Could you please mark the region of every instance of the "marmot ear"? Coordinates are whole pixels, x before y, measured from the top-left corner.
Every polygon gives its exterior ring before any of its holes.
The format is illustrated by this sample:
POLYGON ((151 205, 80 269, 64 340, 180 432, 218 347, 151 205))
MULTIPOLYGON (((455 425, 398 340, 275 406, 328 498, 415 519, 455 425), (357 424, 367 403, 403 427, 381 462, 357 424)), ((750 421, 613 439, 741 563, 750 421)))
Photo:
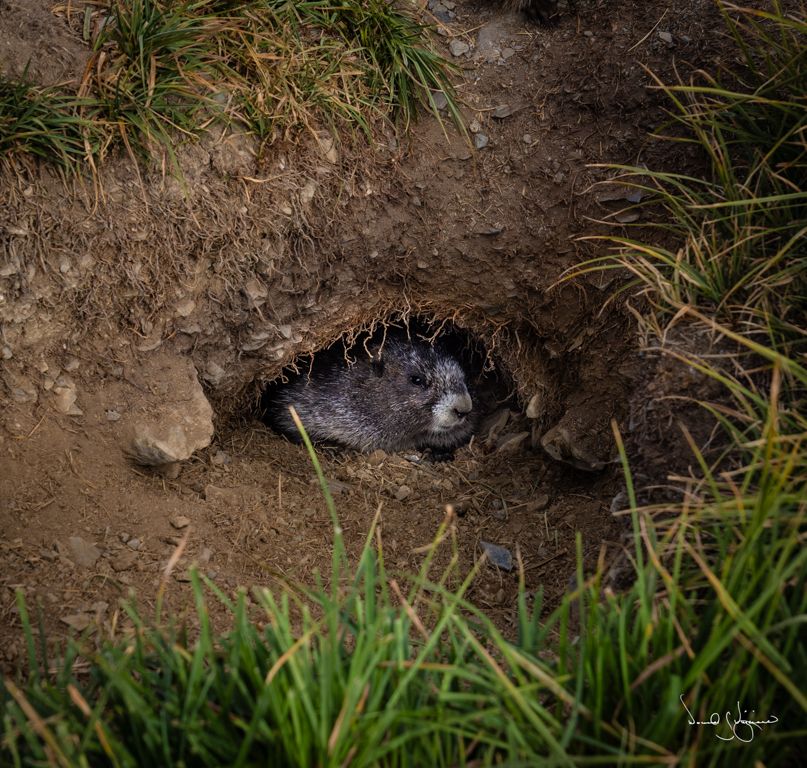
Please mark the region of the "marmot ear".
POLYGON ((371 367, 373 371, 378 378, 382 377, 384 372, 384 361, 382 357, 376 356, 371 359, 371 367))

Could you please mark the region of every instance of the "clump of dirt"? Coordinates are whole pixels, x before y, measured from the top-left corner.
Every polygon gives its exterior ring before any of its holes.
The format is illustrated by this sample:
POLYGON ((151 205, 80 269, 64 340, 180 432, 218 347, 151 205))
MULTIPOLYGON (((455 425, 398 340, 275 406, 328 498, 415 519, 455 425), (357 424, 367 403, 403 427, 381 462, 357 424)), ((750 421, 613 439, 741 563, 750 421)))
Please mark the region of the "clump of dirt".
MULTIPOLYGON (((260 154, 251 139, 222 126, 178 150, 181 180, 158 167, 136 168, 125 156, 109 161, 94 179, 65 182, 45 168, 6 167, 0 186, 0 353, 3 359, 0 422, 0 598, 4 662, 15 663, 22 652, 13 591, 20 587, 32 604, 43 603, 48 631, 116 626, 116 603, 132 589, 144 607, 154 601, 167 561, 187 533, 182 558, 168 579, 167 607, 179 611, 190 605, 186 569, 194 560, 225 588, 286 578, 307 581, 330 562, 331 528, 305 453, 244 414, 256 382, 272 381, 292 361, 390 315, 448 321, 471 335, 512 379, 516 396, 454 462, 438 466, 399 455, 322 453, 350 553, 356 554, 379 507, 388 559, 398 570, 415 570, 450 505, 461 571, 467 572, 488 541, 520 554, 528 589, 543 586, 548 609, 566 589, 575 567, 575 534, 581 531, 586 562, 621 551, 622 524, 610 511, 621 486, 610 425, 625 418, 634 384, 649 377, 627 314, 611 298, 613 273, 558 284, 562 272, 600 247, 577 238, 609 231, 597 221, 625 204, 595 187, 611 173, 592 163, 644 163, 684 168, 688 159, 644 142, 664 116, 643 65, 669 80, 682 59, 698 64, 714 50, 712 2, 698 0, 671 15, 663 2, 580 3, 552 28, 529 27, 522 17, 459 2, 439 23, 443 36, 466 44, 454 47, 467 136, 425 117, 406 139, 391 132, 368 149, 323 133, 296 147, 277 144, 260 154), (162 474, 136 467, 125 456, 124 424, 174 392, 142 375, 156 353, 192 360, 217 417, 214 443, 180 466, 162 474)), ((470 594, 506 628, 514 621, 518 571, 485 565, 470 594)), ((75 77, 80 77, 82 39, 43 3, 34 4, 50 41, 66 39, 75 77)), ((0 38, 14 36, 20 14, 0 15, 0 38)), ((32 54, 40 42, 22 37, 32 54)))

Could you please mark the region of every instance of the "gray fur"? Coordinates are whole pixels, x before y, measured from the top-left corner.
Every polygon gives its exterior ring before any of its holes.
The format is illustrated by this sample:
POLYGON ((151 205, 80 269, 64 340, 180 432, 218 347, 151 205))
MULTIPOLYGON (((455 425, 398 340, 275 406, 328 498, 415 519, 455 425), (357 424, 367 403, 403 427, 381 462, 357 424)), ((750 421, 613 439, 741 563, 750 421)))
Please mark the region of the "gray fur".
POLYGON ((463 369, 453 356, 426 343, 404 339, 388 338, 379 353, 378 348, 370 348, 372 357, 360 346, 353 353, 357 358, 350 366, 341 355, 331 355, 315 361, 311 371, 278 386, 269 399, 267 415, 271 424, 291 437, 297 437, 298 433, 288 410, 293 405, 312 440, 337 443, 364 452, 380 449, 391 452, 404 450, 432 448, 438 451, 451 451, 469 440, 475 425, 475 416, 463 369), (423 383, 413 383, 413 377, 418 377, 423 383))

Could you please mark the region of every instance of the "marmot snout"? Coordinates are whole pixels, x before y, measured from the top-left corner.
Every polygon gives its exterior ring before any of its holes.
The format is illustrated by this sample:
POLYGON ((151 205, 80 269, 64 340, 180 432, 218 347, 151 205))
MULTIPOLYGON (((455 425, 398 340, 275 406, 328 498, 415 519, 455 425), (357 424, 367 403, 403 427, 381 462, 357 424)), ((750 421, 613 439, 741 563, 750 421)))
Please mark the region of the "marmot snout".
POLYGON ((293 405, 313 441, 337 443, 360 451, 430 449, 440 452, 449 452, 470 440, 477 418, 462 366, 453 355, 427 343, 392 337, 382 345, 359 346, 351 352, 357 359, 349 364, 340 351, 331 351, 318 355, 310 371, 298 375, 285 384, 275 384, 269 389, 265 400, 267 417, 271 425, 293 439, 299 437, 287 408, 293 405))

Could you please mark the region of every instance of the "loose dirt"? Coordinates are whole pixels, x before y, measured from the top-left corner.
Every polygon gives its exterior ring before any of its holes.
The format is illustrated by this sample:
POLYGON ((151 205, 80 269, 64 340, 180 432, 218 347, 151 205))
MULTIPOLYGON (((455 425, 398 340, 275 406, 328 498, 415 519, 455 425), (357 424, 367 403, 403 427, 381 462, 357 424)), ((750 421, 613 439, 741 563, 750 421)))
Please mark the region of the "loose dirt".
MULTIPOLYGON (((657 377, 658 358, 640 354, 630 315, 610 298, 614 273, 556 284, 563 271, 606 247, 579 237, 623 230, 625 198, 595 185, 615 172, 591 164, 614 163, 684 168, 691 160, 645 139, 665 118, 646 66, 666 81, 719 55, 715 4, 700 0, 682 6, 651 2, 580 2, 552 28, 536 28, 490 4, 457 3, 441 25, 446 55, 458 64, 457 85, 469 131, 467 137, 425 115, 405 140, 390 132, 375 147, 321 136, 261 149, 230 127, 180 150, 182 181, 156 167, 137 170, 126 157, 110 158, 95 181, 65 184, 46 169, 7 166, 0 187, 0 366, 0 655, 11 666, 23 652, 14 592, 21 588, 53 638, 75 630, 107 634, 125 624, 117 607, 132 589, 141 607, 153 606, 169 558, 187 533, 183 555, 167 580, 166 602, 176 612, 190 607, 187 568, 194 562, 224 589, 289 580, 312 584, 314 571, 329 571, 332 526, 305 451, 269 431, 255 416, 256 392, 286 364, 380 318, 411 315, 452 321, 478 339, 513 382, 516 397, 498 412, 498 433, 483 432, 450 463, 432 464, 401 455, 360 455, 330 450, 321 453, 350 555, 356 557, 378 512, 387 562, 393 573, 417 570, 449 507, 455 511, 435 568, 446 567, 455 546, 460 578, 480 558, 483 540, 519 553, 527 589, 543 588, 547 611, 572 584, 579 533, 587 568, 618 559, 625 548, 622 485, 611 430, 612 418, 624 429, 636 462, 659 457, 657 437, 672 430, 676 407, 664 403, 670 387, 657 377), (157 351, 191 358, 217 415, 214 442, 168 476, 136 467, 126 457, 123 425, 170 392, 170 383, 143 379, 144 362, 157 351), (452 58, 448 41, 467 42, 469 52, 452 58), (540 443, 551 432, 557 461, 540 443), (501 444, 525 431, 519 444, 501 444)), ((83 47, 75 19, 47 2, 22 3, 0 1, 0 41, 14 41, 0 62, 12 72, 51 44, 65 55, 30 73, 44 83, 80 75, 83 47), (20 34, 21 5, 33 6, 37 25, 20 34)), ((484 564, 469 593, 508 632, 513 632, 518 574, 484 564)), ((680 452, 676 439, 664 434, 668 466, 680 452)))

